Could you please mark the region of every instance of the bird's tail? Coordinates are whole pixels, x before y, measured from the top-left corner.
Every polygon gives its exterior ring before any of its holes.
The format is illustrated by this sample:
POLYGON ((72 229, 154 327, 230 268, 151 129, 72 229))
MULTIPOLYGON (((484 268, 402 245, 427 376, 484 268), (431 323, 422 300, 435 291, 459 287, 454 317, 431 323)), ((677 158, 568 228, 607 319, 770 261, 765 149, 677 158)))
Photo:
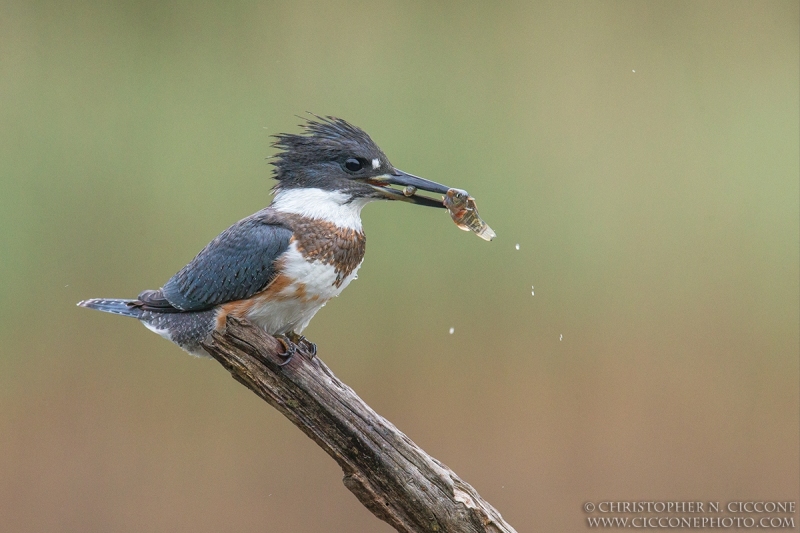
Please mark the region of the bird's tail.
POLYGON ((142 313, 141 307, 130 305, 137 300, 120 299, 96 298, 82 301, 77 304, 79 306, 119 315, 140 318, 142 313))

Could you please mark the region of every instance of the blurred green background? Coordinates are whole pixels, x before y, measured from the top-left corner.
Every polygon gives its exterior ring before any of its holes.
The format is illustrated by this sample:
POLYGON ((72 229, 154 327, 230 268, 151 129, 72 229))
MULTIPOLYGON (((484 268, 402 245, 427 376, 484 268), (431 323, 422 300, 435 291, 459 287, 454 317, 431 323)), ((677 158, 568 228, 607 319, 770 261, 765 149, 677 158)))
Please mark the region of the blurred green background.
POLYGON ((0 523, 2 531, 116 531, 392 531, 366 511, 341 484, 341 471, 319 448, 211 360, 194 359, 132 321, 74 307, 87 297, 129 297, 162 284, 223 228, 269 203, 271 134, 298 131, 296 115, 306 111, 343 117, 368 131, 398 168, 471 191, 498 238, 490 244, 457 229, 444 212, 386 203, 366 207, 367 256, 358 281, 317 315, 307 331, 326 363, 373 407, 470 483, 520 531, 584 531, 585 500, 800 500, 798 335, 800 15, 797 2, 345 2, 6 2, 0 4, 0 523))

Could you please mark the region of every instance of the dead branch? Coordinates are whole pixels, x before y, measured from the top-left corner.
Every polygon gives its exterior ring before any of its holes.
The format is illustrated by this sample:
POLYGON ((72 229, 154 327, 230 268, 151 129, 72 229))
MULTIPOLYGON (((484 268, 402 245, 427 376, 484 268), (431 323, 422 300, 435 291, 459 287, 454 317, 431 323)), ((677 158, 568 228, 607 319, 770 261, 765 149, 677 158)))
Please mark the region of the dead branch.
POLYGON ((515 531, 488 502, 483 500, 473 488, 442 463, 427 454, 391 423, 376 413, 347 386, 339 380, 319 358, 312 358, 299 351, 287 366, 279 366, 282 346, 276 339, 248 322, 229 317, 225 333, 215 333, 204 348, 231 373, 234 378, 278 410, 335 459, 344 472, 343 483, 372 513, 401 532, 428 532, 509 533, 515 531))

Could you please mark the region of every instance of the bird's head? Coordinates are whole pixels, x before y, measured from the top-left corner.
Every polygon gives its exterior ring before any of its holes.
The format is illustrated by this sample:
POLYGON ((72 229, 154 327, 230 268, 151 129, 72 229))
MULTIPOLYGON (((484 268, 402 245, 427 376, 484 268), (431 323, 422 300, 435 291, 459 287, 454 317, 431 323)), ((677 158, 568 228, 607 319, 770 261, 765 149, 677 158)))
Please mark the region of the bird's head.
POLYGON ((316 116, 302 125, 303 134, 278 134, 273 146, 279 149, 273 160, 275 178, 278 182, 275 187, 276 194, 298 189, 316 189, 341 195, 345 202, 365 202, 378 199, 399 200, 434 207, 443 207, 441 200, 416 194, 417 189, 444 195, 449 188, 404 172, 394 168, 384 153, 364 131, 339 118, 316 116), (405 191, 391 187, 391 185, 405 187, 405 191))

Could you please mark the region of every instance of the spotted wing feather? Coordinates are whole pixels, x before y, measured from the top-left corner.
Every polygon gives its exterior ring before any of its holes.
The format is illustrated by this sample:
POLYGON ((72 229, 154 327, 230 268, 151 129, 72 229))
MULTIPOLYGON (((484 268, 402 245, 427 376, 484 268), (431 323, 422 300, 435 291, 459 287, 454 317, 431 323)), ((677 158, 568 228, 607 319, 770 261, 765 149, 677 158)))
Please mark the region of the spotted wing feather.
POLYGON ((138 299, 151 309, 172 307, 180 311, 198 311, 208 309, 220 304, 250 297, 264 289, 276 275, 275 261, 287 250, 292 234, 291 230, 281 225, 268 222, 257 214, 240 221, 223 232, 206 246, 194 259, 176 274, 159 291, 146 291, 138 299))

